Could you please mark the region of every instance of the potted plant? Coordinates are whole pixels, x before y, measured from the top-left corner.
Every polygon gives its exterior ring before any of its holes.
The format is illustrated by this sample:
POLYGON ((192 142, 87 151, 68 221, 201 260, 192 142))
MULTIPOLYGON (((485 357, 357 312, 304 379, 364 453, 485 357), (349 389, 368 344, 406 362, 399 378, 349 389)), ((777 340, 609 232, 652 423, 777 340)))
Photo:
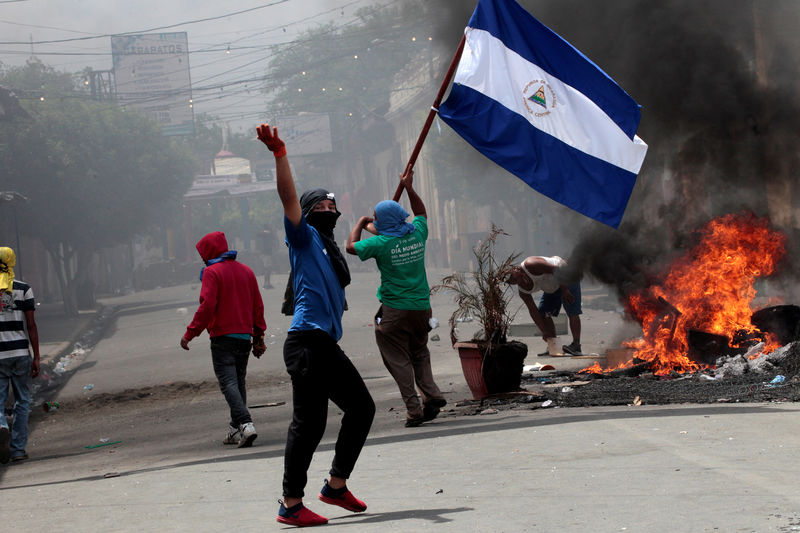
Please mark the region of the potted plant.
POLYGON ((475 399, 481 399, 491 394, 519 390, 523 362, 527 352, 527 345, 517 341, 507 342, 508 327, 516 314, 509 311, 510 289, 503 279, 507 271, 519 259, 519 254, 513 253, 501 259, 496 258, 495 249, 497 238, 501 235, 508 235, 500 228, 493 225, 488 237, 473 248, 473 253, 477 263, 474 272, 456 272, 443 278, 441 283, 432 288, 432 292, 451 291, 457 307, 449 319, 451 344, 458 350, 465 378, 475 399), (480 327, 474 338, 467 342, 459 342, 456 333, 456 324, 476 320, 480 327))

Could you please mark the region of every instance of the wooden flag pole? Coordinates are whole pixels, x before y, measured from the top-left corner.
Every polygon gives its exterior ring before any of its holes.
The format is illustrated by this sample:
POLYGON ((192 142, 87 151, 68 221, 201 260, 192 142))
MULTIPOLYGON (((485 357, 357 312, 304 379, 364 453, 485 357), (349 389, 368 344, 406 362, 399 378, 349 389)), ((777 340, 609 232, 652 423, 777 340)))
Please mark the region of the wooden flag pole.
MULTIPOLYGON (((434 119, 438 111, 439 106, 453 76, 462 54, 465 43, 465 35, 462 35, 460 42, 431 109, 403 174, 407 174, 413 167, 434 119)), ((402 195, 403 189, 402 183, 399 183, 393 198, 394 201, 398 201, 402 195)))

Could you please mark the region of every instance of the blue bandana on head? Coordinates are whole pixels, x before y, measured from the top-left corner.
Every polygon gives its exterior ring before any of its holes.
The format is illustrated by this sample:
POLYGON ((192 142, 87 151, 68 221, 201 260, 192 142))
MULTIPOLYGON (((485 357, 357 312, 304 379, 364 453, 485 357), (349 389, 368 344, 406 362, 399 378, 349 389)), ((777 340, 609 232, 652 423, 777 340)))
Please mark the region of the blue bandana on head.
POLYGON ((415 225, 404 221, 410 216, 398 202, 387 200, 379 202, 375 209, 376 219, 374 224, 379 234, 396 237, 402 237, 415 231, 415 225))
POLYGON ((201 268, 199 278, 202 282, 203 272, 207 267, 220 262, 231 259, 231 260, 235 260, 237 256, 237 251, 233 250, 229 250, 220 255, 219 257, 211 259, 206 262, 206 267, 201 268))

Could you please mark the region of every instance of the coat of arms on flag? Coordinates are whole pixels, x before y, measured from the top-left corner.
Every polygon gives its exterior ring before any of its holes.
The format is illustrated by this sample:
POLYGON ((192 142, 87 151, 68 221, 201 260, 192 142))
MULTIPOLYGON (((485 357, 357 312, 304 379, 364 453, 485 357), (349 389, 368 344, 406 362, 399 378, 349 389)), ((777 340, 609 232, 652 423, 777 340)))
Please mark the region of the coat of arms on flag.
POLYGON ((480 0, 465 30, 465 43, 448 99, 437 109, 441 118, 479 151, 541 193, 583 214, 613 227, 618 227, 647 151, 647 146, 636 134, 641 115, 640 106, 610 77, 569 43, 538 21, 513 0, 480 0))

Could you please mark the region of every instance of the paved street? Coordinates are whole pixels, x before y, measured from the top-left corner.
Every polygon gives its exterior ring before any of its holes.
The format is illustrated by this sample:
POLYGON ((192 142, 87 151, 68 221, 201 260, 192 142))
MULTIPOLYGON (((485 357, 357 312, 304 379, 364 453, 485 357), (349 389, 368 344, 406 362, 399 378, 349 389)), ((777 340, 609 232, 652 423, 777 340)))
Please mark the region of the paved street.
MULTIPOLYGON (((442 340, 431 342, 434 372, 450 404, 440 418, 419 428, 403 428, 404 413, 395 385, 382 366, 370 324, 376 308, 377 274, 357 273, 349 293, 342 345, 362 373, 379 408, 373 429, 349 486, 370 505, 366 513, 355 515, 316 501, 316 492, 327 475, 340 414, 332 405, 328 429, 309 472, 306 504, 331 520, 325 531, 546 532, 603 532, 800 531, 798 408, 795 404, 690 405, 531 409, 525 404, 493 414, 467 416, 458 403, 471 398, 444 326, 436 330, 442 340)), ((275 522, 282 470, 282 452, 290 414, 290 389, 280 355, 288 319, 278 313, 284 280, 275 275, 275 289, 264 292, 270 346, 264 358, 250 362, 248 398, 259 434, 253 448, 240 450, 220 444, 227 421, 226 406, 213 377, 206 335, 192 342, 187 353, 177 343, 196 306, 199 283, 104 299, 103 306, 117 309, 116 317, 90 352, 73 356, 68 377, 55 398, 62 408, 49 414, 36 407, 26 463, 0 466, 0 493, 5 517, 14 516, 13 531, 274 531, 290 529, 275 522)), ((626 329, 618 313, 585 307, 583 351, 600 353, 618 344, 626 329)), ((525 337, 530 353, 526 363, 549 362, 561 370, 588 367, 592 359, 536 358, 544 343, 538 338, 525 337)), ((452 307, 445 294, 434 297, 434 313, 444 325, 452 307)), ((49 354, 66 341, 46 336, 49 354)), ((462 324, 462 338, 470 336, 472 323, 462 324)), ((587 287, 587 300, 603 291, 587 287)), ((42 315, 40 330, 55 321, 42 315)), ((520 313, 517 322, 530 322, 520 313)))

